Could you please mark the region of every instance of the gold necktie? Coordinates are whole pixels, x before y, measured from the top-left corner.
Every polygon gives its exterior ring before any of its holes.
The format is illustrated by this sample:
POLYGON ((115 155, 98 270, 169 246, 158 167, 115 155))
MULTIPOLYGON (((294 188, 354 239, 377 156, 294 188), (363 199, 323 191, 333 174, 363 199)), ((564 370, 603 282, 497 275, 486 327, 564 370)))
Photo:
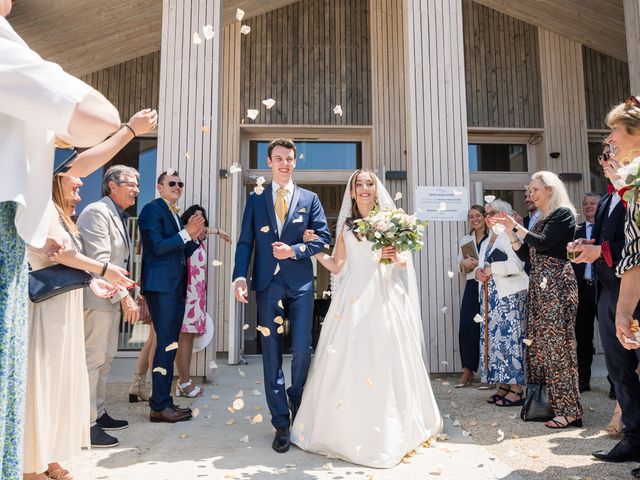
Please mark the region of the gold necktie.
POLYGON ((288 212, 288 206, 286 200, 286 190, 283 186, 278 190, 275 205, 275 211, 277 215, 280 222, 284 224, 285 219, 288 212))
POLYGON ((177 215, 179 214, 180 210, 181 209, 174 204, 168 204, 169 208, 171 212, 176 214, 177 215))

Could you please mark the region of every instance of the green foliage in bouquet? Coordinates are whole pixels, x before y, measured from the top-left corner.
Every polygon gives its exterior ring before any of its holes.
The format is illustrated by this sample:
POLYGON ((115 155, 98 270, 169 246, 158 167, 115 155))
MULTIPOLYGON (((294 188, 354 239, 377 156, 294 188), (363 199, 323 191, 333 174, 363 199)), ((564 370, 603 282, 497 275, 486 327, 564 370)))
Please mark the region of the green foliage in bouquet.
MULTIPOLYGON (((392 209, 375 207, 366 218, 359 219, 354 222, 357 227, 354 232, 365 238, 373 244, 373 250, 380 250, 385 247, 392 246, 399 252, 420 250, 424 243, 421 239, 428 222, 424 220, 417 219, 416 215, 409 215, 400 208, 392 209)), ((381 263, 386 264, 392 263, 391 259, 381 259, 381 263)))
MULTIPOLYGON (((630 205, 634 204, 630 202, 637 203, 639 199, 640 185, 640 160, 636 159, 634 161, 622 167, 618 171, 618 176, 624 180, 626 185, 623 189, 622 198, 630 205)), ((635 219, 637 225, 640 226, 640 212, 635 219)))

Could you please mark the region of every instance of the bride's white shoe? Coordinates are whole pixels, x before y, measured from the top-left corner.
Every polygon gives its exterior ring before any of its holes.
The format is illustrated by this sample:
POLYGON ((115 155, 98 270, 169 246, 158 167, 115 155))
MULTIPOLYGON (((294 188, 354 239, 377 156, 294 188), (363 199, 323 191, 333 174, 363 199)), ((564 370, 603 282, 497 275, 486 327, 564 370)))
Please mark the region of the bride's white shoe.
POLYGON ((202 396, 203 392, 202 388, 196 385, 190 391, 186 391, 193 383, 190 378, 189 381, 180 385, 179 381, 176 385, 176 389, 175 394, 177 398, 181 396, 189 398, 194 398, 202 396))

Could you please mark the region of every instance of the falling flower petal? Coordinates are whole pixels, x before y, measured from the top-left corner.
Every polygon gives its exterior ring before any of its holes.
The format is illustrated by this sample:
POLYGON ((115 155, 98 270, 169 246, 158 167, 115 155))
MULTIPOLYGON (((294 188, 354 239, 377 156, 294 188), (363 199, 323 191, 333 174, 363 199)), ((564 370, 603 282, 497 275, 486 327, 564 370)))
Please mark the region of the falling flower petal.
POLYGON ((152 372, 156 372, 162 374, 160 375, 166 376, 167 372, 167 370, 161 367, 157 367, 153 369, 152 372))
POLYGON ((218 368, 217 363, 213 360, 212 359, 209 363, 209 369, 216 369, 218 368))
POLYGON ((251 327, 250 326, 249 324, 244 324, 243 326, 243 330, 246 330, 251 327))
POLYGON ((546 289, 547 285, 547 279, 548 278, 544 277, 543 278, 539 286, 540 286, 541 289, 546 289))
POLYGON ((236 12, 235 17, 237 21, 241 21, 244 17, 245 13, 242 9, 238 8, 237 8, 236 12))
POLYGON ((244 35, 248 35, 251 31, 251 27, 247 25, 242 25, 241 30, 240 28, 240 33, 244 35))
POLYGON ((235 396, 235 398, 243 398, 244 394, 242 390, 240 390, 240 392, 239 390, 235 396))
POLYGON ((208 24, 202 27, 203 31, 203 36, 204 36, 206 40, 211 40, 214 36, 214 30, 212 25, 208 24))
POLYGON ((202 44, 202 39, 199 34, 198 32, 194 32, 193 35, 192 40, 193 44, 200 45, 198 44, 202 44))
POLYGON ((274 99, 270 98, 265 100, 264 100, 261 102, 265 105, 267 109, 271 109, 275 104, 276 102, 274 99))
POLYGON ((261 195, 264 191, 264 187, 260 186, 262 185, 257 185, 253 190, 257 195, 261 195))
POLYGON ((260 231, 264 233, 266 233, 270 231, 270 227, 268 226, 265 226, 261 227, 260 231))
POLYGON ((177 350, 178 348, 178 342, 174 342, 170 344, 165 348, 166 353, 167 352, 174 350, 177 350))
POLYGON ((366 384, 370 386, 373 386, 373 382, 370 378, 366 378, 365 381, 366 384))
POLYGON ((192 417, 197 417, 200 413, 199 407, 198 409, 197 407, 192 409, 192 417))
POLYGON ((230 166, 229 171, 231 174, 235 174, 241 172, 242 170, 242 169, 239 165, 234 163, 230 166))
POLYGON ((446 314, 448 310, 448 308, 449 307, 445 306, 441 308, 441 312, 444 314, 446 314))
POLYGON ((395 201, 399 200, 403 198, 403 196, 401 192, 397 192, 394 197, 394 201, 395 201))
POLYGON ((222 262, 218 260, 213 260, 212 262, 212 266, 217 267, 221 266, 222 264, 223 266, 223 262, 222 262))
POLYGON ((503 441, 504 437, 504 432, 502 430, 498 429, 498 434, 497 441, 499 442, 503 441))
POLYGON ((454 272, 450 271, 448 271, 447 274, 449 278, 453 278, 454 276, 454 272))
POLYGON ((246 115, 246 116, 252 120, 255 120, 259 113, 259 110, 253 109, 248 109, 246 115))
POLYGON ((484 320, 480 314, 476 314, 473 319, 475 323, 483 323, 484 321, 484 320))
POLYGON ((188 435, 186 434, 180 434, 179 437, 181 439, 187 439, 188 437, 188 435))
POLYGON ((523 343, 528 346, 532 346, 531 345, 533 342, 533 340, 529 339, 523 339, 523 343))
POLYGON ((490 203, 494 201, 496 197, 493 195, 486 195, 485 197, 484 195, 484 200, 486 203, 490 203))
POLYGON ((301 160, 305 159, 304 158, 304 154, 302 153, 300 153, 299 158, 301 160))
POLYGON ((205 133, 209 133, 210 131, 210 127, 206 125, 204 125, 201 127, 201 131, 205 133))
POLYGON ((260 334, 261 332, 263 336, 266 337, 270 336, 271 333, 269 328, 267 327, 259 327, 260 334))
POLYGON ((278 307, 281 307, 279 308, 284 309, 282 300, 279 300, 277 303, 278 307))
POLYGON ((220 399, 220 395, 216 394, 215 394, 210 397, 214 400, 218 400, 220 399))
POLYGON ((166 171, 166 176, 173 176, 175 174, 176 170, 172 168, 168 168, 166 171))
POLYGON ((284 328, 281 324, 280 326, 278 326, 276 330, 278 334, 283 334, 284 332, 284 328))
POLYGON ((282 325, 284 322, 284 318, 283 320, 282 316, 277 316, 274 318, 274 322, 279 325, 282 325))
POLYGON ((341 105, 336 105, 333 110, 334 114, 337 115, 341 116, 343 115, 343 111, 341 105))
POLYGON ((244 401, 242 398, 238 398, 234 400, 233 404, 233 408, 237 411, 242 409, 243 407, 244 409, 244 401))
POLYGON ((513 413, 515 414, 510 415, 511 420, 512 419, 516 419, 518 415, 517 413, 513 413))
POLYGON ((238 371, 239 375, 243 378, 247 378, 247 374, 242 370, 239 367, 238 371))
POLYGON ((301 246, 300 244, 299 250, 300 248, 300 252, 304 252, 306 249, 306 247, 303 243, 301 246))
POLYGON ((235 420, 234 419, 230 419, 225 422, 226 427, 227 426, 230 426, 235 424, 235 420))

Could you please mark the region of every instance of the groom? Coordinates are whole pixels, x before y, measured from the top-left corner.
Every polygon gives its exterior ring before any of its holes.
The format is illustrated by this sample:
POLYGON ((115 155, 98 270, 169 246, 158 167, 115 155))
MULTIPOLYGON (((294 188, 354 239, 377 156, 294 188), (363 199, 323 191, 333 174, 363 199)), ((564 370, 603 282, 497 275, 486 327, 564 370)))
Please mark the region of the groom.
POLYGON ((272 171, 273 181, 264 188, 259 184, 248 198, 243 216, 241 233, 236 250, 233 278, 236 300, 248 304, 246 276, 252 252, 255 246, 255 254, 251 288, 256 290, 259 331, 262 345, 265 392, 276 433, 272 446, 277 453, 285 453, 289 448, 290 408, 293 421, 299 406, 311 359, 312 321, 314 302, 314 276, 310 257, 320 252, 331 239, 323 209, 316 194, 300 188, 294 184, 291 177, 296 164, 296 147, 291 139, 278 139, 271 142, 267 151, 267 162, 272 171), (282 335, 278 330, 286 316, 289 320, 291 336, 292 370, 291 386, 285 391, 285 381, 282 366, 282 335), (313 229, 318 237, 315 241, 303 243, 304 229, 313 229))

